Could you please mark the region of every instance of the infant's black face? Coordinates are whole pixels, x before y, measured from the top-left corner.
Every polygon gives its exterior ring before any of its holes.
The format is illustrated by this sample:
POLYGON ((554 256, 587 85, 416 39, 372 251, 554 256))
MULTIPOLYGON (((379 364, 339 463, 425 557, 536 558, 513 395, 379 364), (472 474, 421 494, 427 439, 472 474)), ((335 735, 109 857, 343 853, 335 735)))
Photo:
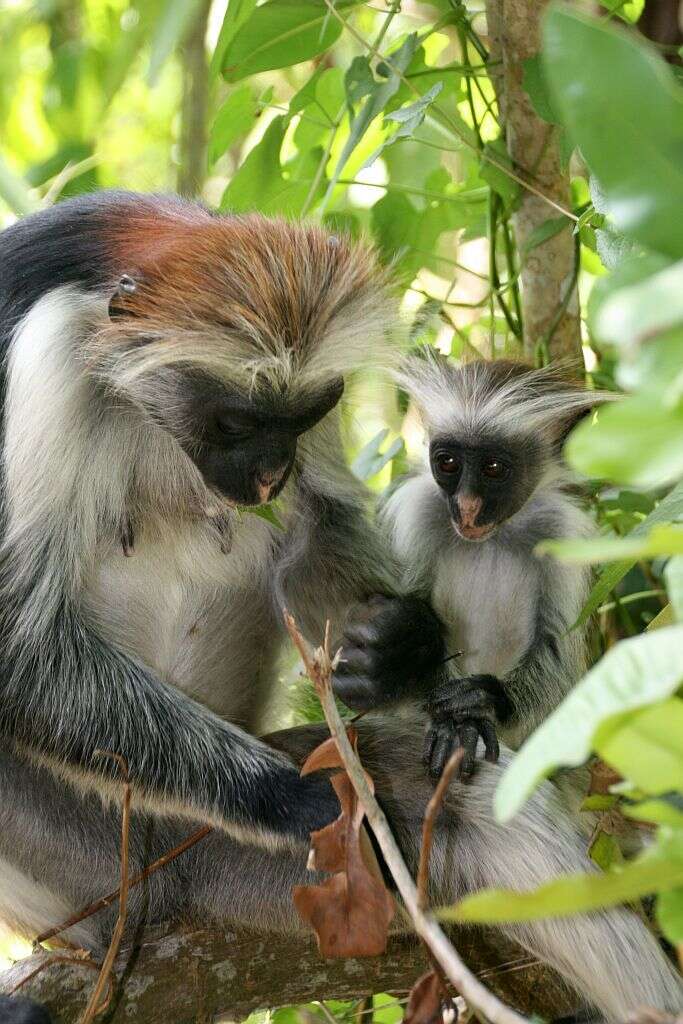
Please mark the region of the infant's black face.
POLYGON ((433 439, 430 445, 430 463, 432 475, 444 494, 455 531, 463 540, 482 541, 490 537, 497 527, 521 509, 531 496, 541 478, 544 462, 544 452, 532 441, 516 441, 492 435, 478 438, 467 442, 456 437, 440 436, 433 439))

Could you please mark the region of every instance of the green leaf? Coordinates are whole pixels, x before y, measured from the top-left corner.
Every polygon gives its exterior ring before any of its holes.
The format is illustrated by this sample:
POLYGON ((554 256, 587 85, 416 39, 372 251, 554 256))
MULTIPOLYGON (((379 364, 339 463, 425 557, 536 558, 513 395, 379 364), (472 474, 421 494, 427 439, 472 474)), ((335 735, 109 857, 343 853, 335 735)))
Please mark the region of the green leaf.
POLYGON ((258 506, 249 506, 243 510, 247 513, 261 518, 282 532, 285 528, 282 522, 279 518, 276 511, 277 507, 274 502, 258 506))
MULTIPOLYGON (((260 72, 295 65, 326 51, 341 35, 341 23, 330 14, 326 5, 316 2, 292 2, 288 0, 269 0, 254 9, 248 19, 237 31, 224 50, 222 57, 222 74, 227 81, 234 82, 260 72)), ((349 7, 347 3, 337 5, 339 9, 349 7)))
POLYGON ((371 165, 387 147, 402 139, 411 138, 423 122, 429 105, 434 101, 443 88, 443 82, 437 82, 423 95, 410 105, 401 107, 386 115, 385 122, 396 122, 398 127, 371 155, 364 163, 362 169, 371 165))
MULTIPOLYGON (((578 626, 584 624, 588 619, 607 598, 619 582, 631 568, 636 560, 629 558, 605 569, 598 578, 576 624, 578 626)), ((669 494, 663 498, 649 516, 631 531, 629 537, 645 537, 656 524, 669 523, 683 518, 683 482, 676 485, 669 494)))
POLYGON ((679 407, 670 409, 654 403, 650 396, 634 396, 601 408, 595 423, 591 420, 583 420, 572 432, 565 448, 566 457, 573 467, 586 476, 604 478, 632 486, 650 488, 662 486, 683 476, 683 402, 679 407))
POLYGON ((555 106, 603 190, 609 214, 616 228, 647 246, 675 258, 683 257, 683 218, 679 215, 683 204, 683 94, 666 62, 634 33, 622 32, 609 23, 595 20, 578 11, 560 6, 551 7, 544 26, 543 66, 555 106))
MULTIPOLYGON (((683 790, 683 701, 674 697, 605 723, 598 729, 593 742, 594 748, 606 762, 648 794, 657 794, 676 789, 683 790)), ((679 655, 681 674, 683 679, 683 660, 679 655)))
POLYGON ((540 555, 550 554, 564 562, 576 564, 589 564, 598 562, 647 559, 675 554, 683 554, 683 526, 666 526, 660 525, 652 528, 649 534, 634 536, 634 530, 626 537, 605 536, 587 539, 562 539, 543 542, 537 546, 536 553, 540 555))
POLYGON ((208 157, 211 164, 224 154, 235 141, 246 134, 252 126, 257 116, 257 106, 256 99, 250 85, 243 84, 231 93, 221 107, 211 128, 208 157))
POLYGON ((181 42, 199 8, 199 0, 168 0, 162 7, 162 14, 153 36, 147 79, 150 86, 155 85, 162 67, 181 42))
POLYGON ((644 800, 634 803, 622 803, 622 811, 628 817, 633 819, 676 828, 683 828, 683 796, 679 794, 663 794, 657 798, 644 800))
POLYGON ((638 21, 643 11, 645 4, 645 0, 600 0, 601 5, 628 23, 634 23, 638 21))
POLYGON ((287 120, 284 116, 273 119, 261 140, 250 152, 228 185, 223 195, 220 206, 221 210, 237 212, 257 210, 269 215, 281 214, 288 217, 296 217, 301 213, 322 151, 316 149, 297 157, 281 168, 280 155, 287 120))
POLYGON ((668 561, 664 571, 664 576, 668 594, 675 616, 678 621, 683 621, 683 555, 679 554, 668 561))
POLYGON ((589 847, 588 853, 591 860, 605 872, 615 865, 623 862, 623 858, 618 840, 612 835, 599 829, 589 847))
POLYGON ((328 187, 326 199, 328 201, 347 162, 372 122, 383 110, 387 102, 397 91, 401 82, 401 76, 409 65, 417 46, 417 34, 413 33, 407 37, 399 49, 390 55, 391 65, 387 65, 389 72, 387 79, 376 81, 373 77, 369 82, 366 72, 361 70, 363 58, 358 58, 352 62, 346 77, 347 97, 356 99, 365 95, 365 90, 369 89, 367 98, 351 121, 348 137, 337 162, 328 187))
POLYGON ((555 108, 552 95, 548 87, 543 71, 543 64, 541 54, 537 54, 522 61, 523 71, 522 85, 530 100, 536 114, 547 123, 559 125, 561 121, 560 116, 555 108))
POLYGON ((558 217, 551 217, 544 221, 535 228, 528 237, 523 247, 522 253, 524 255, 536 248, 571 225, 570 219, 563 215, 558 217))
POLYGON ((365 481, 376 475, 404 449, 404 441, 400 438, 395 439, 383 454, 380 450, 389 433, 389 428, 384 428, 362 448, 352 465, 352 470, 356 476, 365 481))
POLYGON ((531 921, 547 917, 564 917, 636 900, 647 895, 673 889, 683 884, 683 859, 671 859, 658 850, 652 850, 627 865, 604 874, 581 874, 567 875, 529 892, 497 889, 486 890, 468 897, 451 908, 438 909, 437 915, 440 919, 472 923, 493 923, 531 921))
POLYGON ((607 342, 620 347, 637 345, 661 332, 683 323, 683 259, 635 284, 612 293, 601 304, 595 318, 595 327, 598 335, 607 342))
POLYGON ((656 905, 656 916, 658 924, 666 938, 674 945, 680 945, 683 941, 683 885, 677 888, 660 894, 656 905))
POLYGON ((250 17, 256 6, 256 0, 229 0, 227 9, 211 63, 211 74, 216 76, 221 72, 225 51, 240 28, 250 17))
POLYGON ((521 807, 540 780, 562 766, 576 766, 583 763, 592 752, 595 733, 606 719, 671 697, 683 679, 683 660, 680 655, 683 645, 683 626, 674 625, 622 641, 607 652, 603 657, 572 690, 562 703, 525 743, 503 776, 494 798, 494 810, 499 821, 508 821, 521 807))

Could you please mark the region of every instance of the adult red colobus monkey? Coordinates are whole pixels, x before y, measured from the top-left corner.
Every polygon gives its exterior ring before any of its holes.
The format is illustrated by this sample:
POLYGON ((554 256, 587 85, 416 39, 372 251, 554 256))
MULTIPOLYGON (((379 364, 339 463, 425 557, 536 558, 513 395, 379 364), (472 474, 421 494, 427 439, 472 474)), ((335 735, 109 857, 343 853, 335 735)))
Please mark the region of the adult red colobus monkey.
MULTIPOLYGON (((382 276, 366 252, 309 227, 255 217, 221 218, 180 201, 108 192, 55 206, 0 235, 0 323, 5 351, 2 534, 0 554, 0 919, 30 937, 116 886, 120 827, 117 811, 101 799, 119 792, 103 749, 125 757, 135 796, 130 871, 137 871, 188 834, 187 818, 214 823, 215 833, 130 894, 129 928, 180 916, 293 929, 291 886, 304 877, 309 832, 338 815, 338 803, 324 778, 300 778, 291 760, 252 736, 274 679, 284 604, 315 642, 329 617, 338 634, 350 604, 395 591, 390 559, 364 514, 364 494, 343 463, 336 408, 346 375, 380 357, 393 313, 382 276), (280 494, 284 530, 233 506, 255 505, 280 494)), ((583 866, 583 848, 552 787, 541 788, 515 825, 502 830, 491 819, 490 794, 500 771, 490 764, 477 784, 450 794, 435 838, 433 894, 440 904, 483 884, 538 884, 565 867, 583 866)), ((508 932, 572 981, 585 999, 615 1020, 638 1001, 672 1008, 680 991, 641 922, 619 911, 580 924, 531 923, 508 932)), ((363 729, 361 752, 409 860, 415 866, 424 807, 432 790, 415 750, 415 726, 381 719, 363 729)), ((444 651, 440 624, 426 604, 411 596, 394 600, 379 668, 396 682, 431 676, 444 651)), ((95 951, 106 943, 112 919, 105 912, 71 928, 65 937, 95 951)), ((39 1023, 42 1013, 0 999, 0 1021, 39 1023)), ((315 731, 291 734, 279 744, 291 750, 321 738, 315 731)))

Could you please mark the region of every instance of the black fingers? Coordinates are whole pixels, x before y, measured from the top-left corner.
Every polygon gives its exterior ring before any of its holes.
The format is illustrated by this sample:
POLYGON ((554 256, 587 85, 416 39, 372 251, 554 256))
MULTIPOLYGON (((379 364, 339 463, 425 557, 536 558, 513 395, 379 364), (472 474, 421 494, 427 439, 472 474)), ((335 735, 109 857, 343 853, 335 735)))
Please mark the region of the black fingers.
POLYGON ((417 694, 428 686, 445 656, 442 624, 427 603, 416 597, 390 597, 376 595, 350 611, 342 641, 342 659, 335 674, 334 687, 337 696, 352 709, 360 711, 395 702, 417 694))

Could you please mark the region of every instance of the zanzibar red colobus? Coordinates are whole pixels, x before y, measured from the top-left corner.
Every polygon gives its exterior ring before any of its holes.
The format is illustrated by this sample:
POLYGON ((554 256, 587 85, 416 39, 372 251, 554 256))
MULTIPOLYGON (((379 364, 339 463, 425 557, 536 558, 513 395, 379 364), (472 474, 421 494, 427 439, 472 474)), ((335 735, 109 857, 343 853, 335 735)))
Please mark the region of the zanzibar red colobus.
MULTIPOLYGON (((275 660, 283 641, 282 608, 288 607, 311 640, 318 641, 328 618, 337 636, 352 605, 384 596, 383 646, 375 645, 364 676, 406 689, 411 681, 432 678, 444 654, 440 622, 419 596, 399 596, 393 558, 366 516, 366 497, 344 463, 337 407, 347 376, 366 363, 382 361, 394 311, 385 280, 366 251, 311 227, 253 217, 215 217, 193 203, 120 193, 105 193, 63 203, 10 228, 0 236, 0 329, 3 347, 2 545, 0 549, 0 919, 28 937, 61 920, 117 884, 119 821, 116 770, 98 749, 124 757, 134 791, 130 870, 137 870, 187 835, 188 819, 213 823, 215 833, 131 894, 129 928, 179 917, 237 921, 277 930, 295 929, 290 887, 304 878, 308 833, 338 815, 338 804, 324 777, 300 778, 292 759, 254 737, 276 677, 275 660), (284 530, 241 510, 279 496, 284 530)), ((486 764, 471 785, 452 788, 435 843, 432 888, 441 904, 486 884, 533 885, 586 864, 583 842, 551 784, 542 787, 513 826, 496 827, 489 806, 500 767, 486 764)), ((615 911, 576 922, 532 923, 506 929, 518 942, 555 967, 585 1000, 615 1021, 638 1002, 675 1009, 681 989, 646 928, 626 911, 615 911)), ((415 748, 422 724, 377 717, 363 729, 361 751, 410 863, 415 864, 429 783, 415 748)), ((66 938, 96 951, 106 943, 113 919, 108 911, 71 928, 66 938)), ((41 1010, 3 1001, 0 1021, 42 1021, 41 1010)), ((320 738, 314 729, 279 737, 277 746, 295 752, 320 738)))

